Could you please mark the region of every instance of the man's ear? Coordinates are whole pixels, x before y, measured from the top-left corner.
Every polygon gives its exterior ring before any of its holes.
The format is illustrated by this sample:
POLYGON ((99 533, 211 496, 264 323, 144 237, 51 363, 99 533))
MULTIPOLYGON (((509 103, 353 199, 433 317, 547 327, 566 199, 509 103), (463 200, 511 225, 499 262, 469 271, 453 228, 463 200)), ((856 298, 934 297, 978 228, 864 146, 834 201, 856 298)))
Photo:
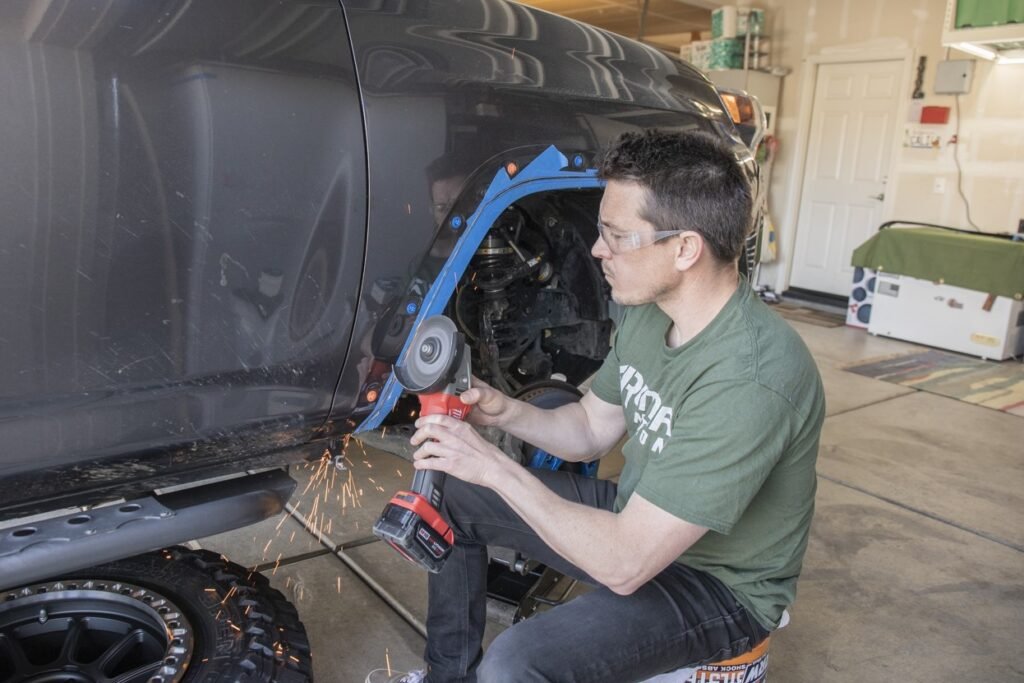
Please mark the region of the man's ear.
POLYGON ((676 255, 675 262, 677 270, 684 272, 692 268, 699 260, 705 250, 706 246, 702 237, 699 233, 692 231, 685 231, 678 236, 676 243, 676 255))

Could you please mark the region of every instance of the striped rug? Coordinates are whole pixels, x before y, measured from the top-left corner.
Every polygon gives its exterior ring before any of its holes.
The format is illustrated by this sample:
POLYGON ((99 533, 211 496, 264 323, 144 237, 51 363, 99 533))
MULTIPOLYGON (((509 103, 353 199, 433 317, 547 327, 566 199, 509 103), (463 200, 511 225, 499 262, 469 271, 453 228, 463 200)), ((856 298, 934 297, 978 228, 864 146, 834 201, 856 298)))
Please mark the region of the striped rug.
POLYGON ((1014 360, 1000 362, 986 361, 954 353, 933 349, 898 356, 872 360, 846 366, 842 369, 861 375, 945 396, 1024 417, 1024 363, 1014 360))

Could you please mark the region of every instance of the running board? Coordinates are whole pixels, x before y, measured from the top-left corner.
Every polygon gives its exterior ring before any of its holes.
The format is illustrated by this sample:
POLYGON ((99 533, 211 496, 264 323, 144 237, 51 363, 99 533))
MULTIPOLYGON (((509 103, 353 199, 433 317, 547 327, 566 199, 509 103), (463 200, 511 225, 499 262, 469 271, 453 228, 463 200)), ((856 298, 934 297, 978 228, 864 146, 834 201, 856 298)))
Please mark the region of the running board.
POLYGON ((142 498, 30 523, 11 526, 0 530, 0 591, 21 586, 100 564, 227 531, 258 522, 281 512, 296 486, 285 470, 278 469, 221 481, 215 483, 142 498))

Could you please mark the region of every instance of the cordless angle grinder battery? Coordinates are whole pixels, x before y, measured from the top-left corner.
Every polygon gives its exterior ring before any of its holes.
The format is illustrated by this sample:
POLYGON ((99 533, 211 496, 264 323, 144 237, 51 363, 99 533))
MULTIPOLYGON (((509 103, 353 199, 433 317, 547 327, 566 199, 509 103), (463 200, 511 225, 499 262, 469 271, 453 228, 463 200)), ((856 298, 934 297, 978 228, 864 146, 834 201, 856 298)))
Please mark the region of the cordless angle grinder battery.
MULTIPOLYGON (((471 410, 459 397, 470 385, 470 354, 464 338, 449 318, 438 314, 425 320, 416 331, 404 363, 394 369, 395 378, 403 388, 419 397, 420 415, 445 414, 463 421, 471 410)), ((442 501, 445 473, 433 470, 416 470, 410 491, 400 491, 394 495, 373 527, 374 534, 389 544, 408 560, 434 573, 439 572, 450 554, 454 541, 453 532, 438 511, 442 501)))

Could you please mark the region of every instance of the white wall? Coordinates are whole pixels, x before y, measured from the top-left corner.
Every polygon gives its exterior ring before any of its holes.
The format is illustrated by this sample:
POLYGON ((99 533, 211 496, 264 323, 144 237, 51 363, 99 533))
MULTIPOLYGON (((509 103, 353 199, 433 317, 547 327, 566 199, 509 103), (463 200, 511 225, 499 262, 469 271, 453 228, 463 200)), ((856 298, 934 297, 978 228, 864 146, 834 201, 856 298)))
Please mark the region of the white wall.
MULTIPOLYGON (((1024 65, 997 65, 978 59, 971 92, 961 97, 959 145, 947 144, 955 131, 955 97, 933 94, 936 63, 945 58, 946 50, 940 43, 946 0, 757 0, 745 3, 768 8, 773 63, 793 69, 784 80, 776 132, 781 144, 773 173, 770 206, 780 242, 779 261, 764 266, 760 280, 782 291, 788 284, 789 259, 793 248, 799 195, 789 190, 800 182, 800 163, 795 157, 800 132, 800 100, 805 78, 813 77, 806 58, 847 46, 890 48, 907 47, 912 49, 915 75, 918 56, 928 57, 923 87, 926 97, 912 102, 952 107, 949 125, 939 127, 907 123, 911 128, 940 132, 943 142, 938 150, 903 148, 900 134, 895 165, 891 168, 885 219, 915 220, 968 228, 964 203, 957 191, 957 176, 953 153, 957 147, 963 174, 963 189, 971 208, 971 217, 981 229, 993 232, 1015 232, 1024 214, 1024 65), (935 177, 945 178, 945 193, 933 192, 935 177)), ((951 59, 972 59, 970 55, 952 51, 951 59)))

